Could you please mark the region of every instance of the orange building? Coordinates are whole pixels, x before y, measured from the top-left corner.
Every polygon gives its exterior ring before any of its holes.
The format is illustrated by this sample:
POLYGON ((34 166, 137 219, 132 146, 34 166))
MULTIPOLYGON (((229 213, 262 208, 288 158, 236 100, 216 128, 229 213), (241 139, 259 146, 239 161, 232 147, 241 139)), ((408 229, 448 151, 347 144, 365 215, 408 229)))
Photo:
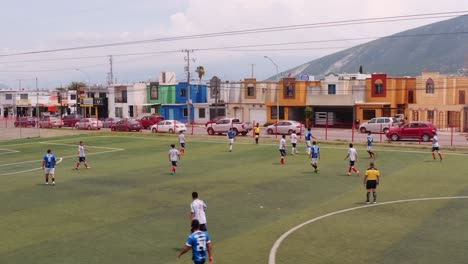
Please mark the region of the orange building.
POLYGON ((416 78, 416 86, 415 101, 409 104, 409 119, 412 121, 426 121, 431 122, 439 129, 455 128, 456 131, 468 132, 468 105, 466 101, 466 96, 468 89, 468 77, 451 76, 443 75, 436 73, 423 73, 422 76, 416 78))
POLYGON ((356 116, 361 122, 365 122, 375 117, 389 117, 394 116, 397 114, 405 114, 406 118, 408 115, 408 104, 415 102, 416 78, 407 77, 399 78, 389 77, 385 74, 372 74, 371 77, 366 80, 366 100, 364 103, 356 104, 356 116))

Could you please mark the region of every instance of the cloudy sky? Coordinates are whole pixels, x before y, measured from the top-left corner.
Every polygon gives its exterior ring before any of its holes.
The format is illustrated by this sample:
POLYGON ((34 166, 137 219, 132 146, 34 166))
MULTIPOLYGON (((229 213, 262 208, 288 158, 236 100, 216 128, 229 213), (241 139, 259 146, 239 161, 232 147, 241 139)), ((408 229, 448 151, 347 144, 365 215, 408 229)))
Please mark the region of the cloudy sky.
POLYGON ((291 0, 146 0, 82 0, 78 1, 56 0, 18 0, 14 1, 0 0, 2 8, 0 12, 0 82, 12 88, 19 88, 20 79, 22 88, 34 88, 37 76, 40 88, 54 88, 67 85, 72 81, 81 81, 96 84, 105 84, 109 66, 108 54, 114 57, 114 77, 118 83, 125 83, 155 80, 161 71, 176 72, 178 80, 184 79, 185 54, 179 51, 185 49, 196 49, 192 54, 192 73, 196 66, 203 65, 206 70, 205 80, 215 75, 226 80, 238 80, 251 76, 252 64, 254 64, 254 77, 264 79, 276 73, 275 67, 263 56, 270 56, 279 66, 281 72, 319 57, 345 49, 366 41, 329 42, 238 48, 229 47, 339 39, 346 38, 379 37, 446 19, 450 17, 320 28, 311 28, 298 30, 192 39, 90 49, 85 49, 16 56, 2 56, 16 53, 120 42, 163 38, 239 30, 392 16, 468 10, 468 4, 458 0, 445 0, 442 5, 440 1, 428 0, 366 0, 356 1, 334 0, 323 1, 291 0), (136 53, 149 53, 144 55, 127 55, 136 53))

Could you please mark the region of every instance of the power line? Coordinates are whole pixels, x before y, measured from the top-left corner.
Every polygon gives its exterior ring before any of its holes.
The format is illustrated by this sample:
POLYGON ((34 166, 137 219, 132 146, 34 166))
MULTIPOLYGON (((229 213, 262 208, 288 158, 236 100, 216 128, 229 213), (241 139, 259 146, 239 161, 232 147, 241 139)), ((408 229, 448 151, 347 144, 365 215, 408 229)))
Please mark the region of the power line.
POLYGON ((231 31, 220 32, 190 35, 162 38, 121 42, 111 42, 111 43, 82 46, 64 48, 23 52, 13 53, 0 55, 0 57, 5 57, 46 53, 65 51, 111 47, 144 44, 158 42, 165 42, 185 40, 228 36, 248 34, 254 34, 271 32, 297 30, 303 29, 331 27, 351 25, 381 23, 401 21, 406 21, 426 19, 443 18, 465 15, 468 11, 456 11, 452 12, 444 12, 421 14, 396 16, 362 19, 344 20, 340 21, 324 22, 304 24, 272 27, 263 28, 247 29, 231 31))

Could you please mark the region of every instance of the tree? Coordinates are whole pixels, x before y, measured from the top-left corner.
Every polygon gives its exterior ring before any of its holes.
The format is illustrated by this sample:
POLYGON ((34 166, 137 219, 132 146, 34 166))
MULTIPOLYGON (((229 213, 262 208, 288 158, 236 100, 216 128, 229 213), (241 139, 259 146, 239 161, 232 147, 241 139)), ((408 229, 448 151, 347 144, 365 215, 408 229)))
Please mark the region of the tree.
POLYGON ((82 87, 87 87, 87 85, 85 83, 81 82, 74 82, 74 81, 65 88, 68 90, 76 90, 82 87))
POLYGON ((199 66, 195 69, 197 70, 195 71, 198 75, 200 82, 201 83, 202 78, 205 74, 205 70, 203 66, 199 66))

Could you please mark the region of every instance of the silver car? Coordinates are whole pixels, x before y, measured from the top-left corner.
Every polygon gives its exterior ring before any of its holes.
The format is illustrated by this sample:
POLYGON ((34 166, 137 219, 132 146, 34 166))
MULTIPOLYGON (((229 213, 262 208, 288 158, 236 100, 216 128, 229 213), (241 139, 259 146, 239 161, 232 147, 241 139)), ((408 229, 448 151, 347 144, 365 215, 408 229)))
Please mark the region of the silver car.
POLYGON ((60 119, 56 117, 48 116, 44 116, 46 117, 41 118, 39 122, 39 127, 42 128, 52 128, 56 127, 61 128, 63 125, 63 121, 60 119))
POLYGON ((391 128, 394 126, 394 119, 391 117, 380 117, 376 118, 373 118, 367 122, 364 123, 359 126, 359 129, 361 133, 371 132, 376 133, 384 133, 386 134, 389 130, 391 128))
POLYGON ((75 123, 75 128, 77 129, 100 130, 103 126, 102 122, 93 118, 84 118, 75 123))
POLYGON ((274 124, 267 127, 267 133, 270 134, 291 134, 295 130, 296 134, 300 134, 304 133, 306 129, 304 125, 296 121, 290 120, 286 120, 278 122, 278 124, 274 124))

